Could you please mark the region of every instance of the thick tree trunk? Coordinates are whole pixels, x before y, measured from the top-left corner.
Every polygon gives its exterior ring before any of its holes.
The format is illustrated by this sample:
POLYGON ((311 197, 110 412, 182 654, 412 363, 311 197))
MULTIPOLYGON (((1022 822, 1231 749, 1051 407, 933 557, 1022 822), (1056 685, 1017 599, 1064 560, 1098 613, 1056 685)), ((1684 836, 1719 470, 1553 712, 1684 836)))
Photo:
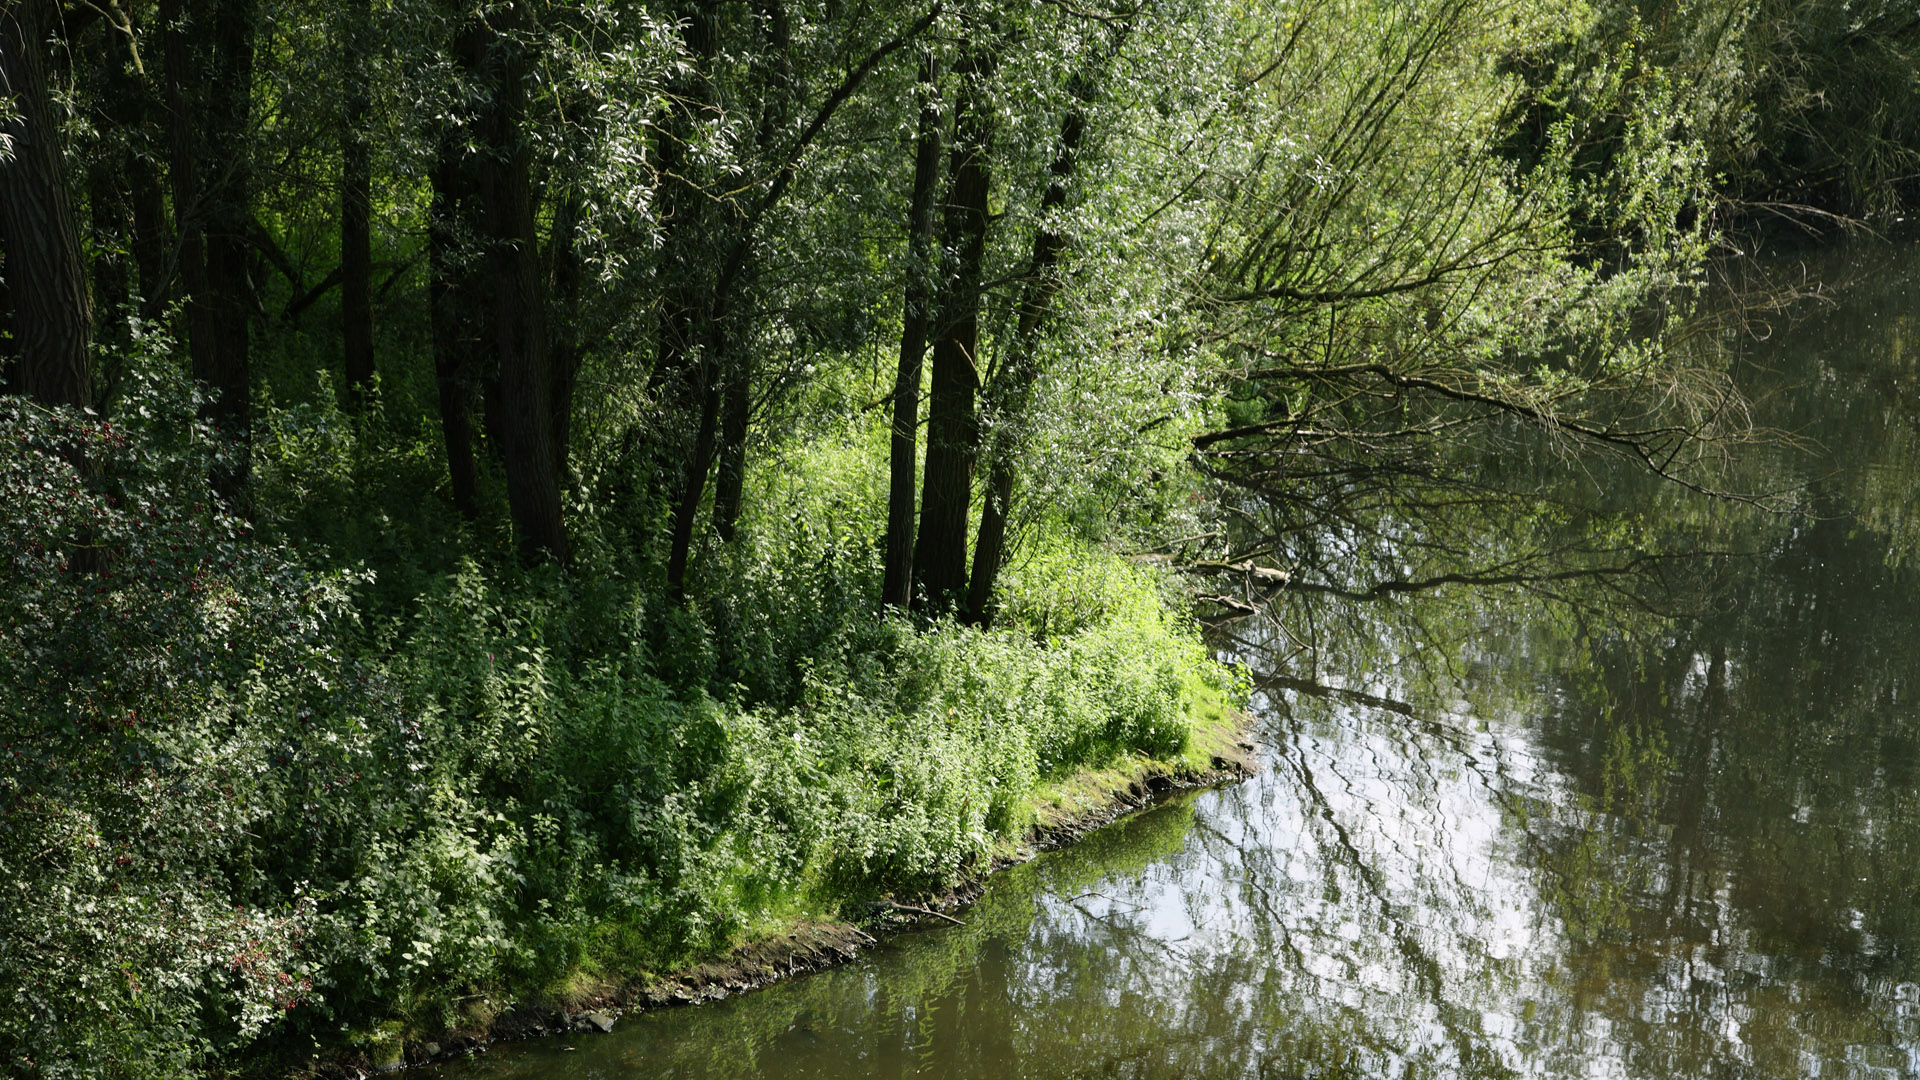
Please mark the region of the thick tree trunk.
MULTIPOLYGON (((49 99, 44 49, 45 32, 59 11, 50 0, 25 0, 0 6, 0 110, 0 138, 8 144, 11 156, 0 160, 0 260, 7 282, 14 352, 9 388, 46 404, 86 409, 95 403, 91 362, 92 313, 79 234, 68 191, 64 158, 49 99)), ((92 528, 81 526, 67 547, 69 564, 82 573, 98 572, 104 564, 92 528)), ((83 476, 94 472, 78 438, 64 447, 64 455, 83 476)))
POLYGON ((523 14, 515 7, 501 14, 508 25, 492 29, 470 61, 484 76, 489 93, 478 127, 477 191, 485 222, 492 344, 498 363, 496 431, 507 482, 509 508, 525 559, 549 556, 564 561, 570 556, 556 474, 552 424, 550 355, 531 182, 531 148, 523 131, 525 59, 512 35, 523 14))
POLYGON ((920 389, 937 270, 933 248, 934 200, 940 177, 941 118, 937 96, 938 69, 931 52, 922 61, 919 83, 920 111, 915 150, 915 164, 908 216, 908 260, 903 291, 903 322, 892 405, 888 515, 883 553, 882 603, 906 608, 912 600, 914 530, 920 389))
POLYGON ((247 227, 251 198, 248 146, 253 59, 252 0, 220 0, 182 10, 180 0, 161 0, 171 119, 173 206, 179 241, 180 280, 185 294, 187 337, 194 378, 213 392, 204 413, 227 442, 228 453, 212 476, 216 490, 229 501, 242 501, 250 470, 251 431, 249 333, 254 306, 247 227))
POLYGON ((341 239, 342 330, 345 378, 350 397, 356 405, 363 404, 376 373, 373 338, 370 211, 371 207, 371 177, 370 148, 367 128, 369 107, 367 54, 372 20, 370 0, 350 0, 346 14, 344 66, 347 77, 346 129, 342 137, 341 239))
POLYGON ((993 107, 981 83, 991 71, 991 62, 976 53, 957 66, 958 83, 955 100, 955 141, 950 160, 951 183, 943 224, 944 245, 952 262, 943 277, 942 301, 933 344, 928 429, 919 529, 914 551, 915 603, 932 612, 950 612, 964 604, 967 581, 967 531, 979 429, 975 410, 982 269, 989 218, 990 154, 994 124, 993 107))
MULTIPOLYGON (((993 432, 989 447, 989 484, 977 534, 967 607, 970 621, 981 627, 989 626, 995 614, 994 589, 1006 552, 1006 529, 1011 507, 1019 433, 1039 372, 1039 331, 1059 287, 1058 265, 1067 245, 1053 218, 1064 206, 1085 133, 1085 111, 1076 107, 1064 118, 1048 187, 1043 199, 1014 335, 1004 362, 986 393, 986 410, 993 432)), ((1082 79, 1082 94, 1090 92, 1082 79)))
POLYGON ((434 361, 442 430, 453 503, 460 514, 469 521, 478 519, 477 474, 473 446, 473 409, 478 396, 477 355, 479 346, 473 274, 463 221, 470 203, 459 147, 449 133, 441 138, 432 177, 432 200, 429 212, 429 295, 434 361))
POLYGON ((25 0, 0 7, 0 99, 9 99, 8 115, 0 132, 11 145, 11 157, 0 161, 0 250, 4 251, 18 367, 12 380, 19 390, 43 402, 83 408, 93 404, 89 357, 92 314, 78 232, 68 191, 64 161, 50 106, 43 48, 47 16, 58 13, 49 0, 25 0))

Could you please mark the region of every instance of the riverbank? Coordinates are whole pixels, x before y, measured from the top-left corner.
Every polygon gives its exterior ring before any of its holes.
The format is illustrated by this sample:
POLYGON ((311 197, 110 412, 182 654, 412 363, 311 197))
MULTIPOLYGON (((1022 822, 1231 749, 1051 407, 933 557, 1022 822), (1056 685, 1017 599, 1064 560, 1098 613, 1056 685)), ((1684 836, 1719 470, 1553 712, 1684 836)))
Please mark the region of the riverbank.
MULTIPOLYGON (((0 614, 21 663, 0 693, 38 755, 10 759, 0 790, 23 887, 0 898, 0 973, 16 1004, 0 1022, 0 1057, 28 1076, 274 1076, 394 1064, 501 1026, 533 1002, 570 1014, 756 946, 737 966, 796 970, 846 952, 848 934, 950 894, 1045 833, 1099 815, 1097 794, 1207 771, 1207 729, 1244 701, 1245 677, 1210 657, 1178 582, 1059 522, 1035 524, 1001 577, 992 624, 879 605, 883 429, 815 440, 780 471, 755 473, 734 545, 712 553, 703 592, 675 598, 627 548, 583 549, 570 566, 475 559, 422 540, 375 563, 347 540, 296 548, 287 517, 243 520, 163 497, 205 473, 204 446, 166 424, 191 406, 180 380, 160 372, 142 390, 153 430, 96 432, 83 417, 16 411, 2 466, 20 500, 60 493, 41 516, 10 520, 10 547, 38 558, 0 614), (72 535, 114 536, 115 571, 95 578, 54 561, 72 535), (75 484, 59 447, 92 437, 112 492, 75 484)), ((384 475, 370 459, 348 479, 384 475)))
POLYGON ((1163 801, 1178 792, 1238 782, 1256 774, 1260 767, 1249 714, 1218 700, 1206 703, 1203 716, 1194 717, 1186 747, 1167 759, 1130 755, 1038 787, 1021 809, 1033 821, 1020 836, 1003 840, 984 864, 948 888, 903 899, 892 896, 847 905, 852 910, 798 917, 772 931, 747 938, 725 952, 667 972, 636 971, 623 977, 578 978, 554 996, 501 1008, 483 996, 470 1003, 464 1023, 437 1031, 409 1031, 392 1024, 353 1050, 332 1053, 296 1075, 347 1080, 478 1054, 495 1044, 576 1032, 609 1033, 621 1018, 635 1013, 713 1002, 852 961, 894 933, 944 922, 961 923, 957 915, 980 896, 993 876, 1163 801))

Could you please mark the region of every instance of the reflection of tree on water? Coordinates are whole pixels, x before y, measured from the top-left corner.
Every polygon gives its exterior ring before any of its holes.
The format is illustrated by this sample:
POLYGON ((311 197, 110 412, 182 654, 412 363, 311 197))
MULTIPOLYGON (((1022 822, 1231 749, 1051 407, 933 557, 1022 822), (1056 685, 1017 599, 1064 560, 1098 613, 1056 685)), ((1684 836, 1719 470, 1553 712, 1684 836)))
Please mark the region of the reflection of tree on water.
POLYGON ((1535 1042, 1564 1038, 1614 1059, 1626 1075, 1871 1075, 1915 1074, 1915 952, 1920 943, 1920 824, 1915 807, 1914 600, 1920 587, 1904 553, 1916 548, 1908 497, 1888 500, 1887 478, 1913 475, 1916 395, 1888 393, 1913 361, 1898 348, 1911 306, 1876 296, 1812 325, 1757 375, 1790 392, 1755 386, 1753 396, 1787 412, 1767 420, 1829 448, 1830 461, 1782 453, 1750 464, 1752 487, 1807 486, 1799 514, 1766 517, 1723 505, 1663 506, 1667 527, 1724 550, 1758 551, 1756 557, 1724 563, 1721 599, 1667 630, 1610 626, 1603 618, 1538 617, 1522 602, 1436 600, 1414 619, 1376 605, 1349 620, 1365 627, 1358 649, 1333 655, 1414 657, 1413 638, 1451 659, 1481 715, 1536 714, 1537 741, 1565 781, 1522 809, 1509 802, 1509 835, 1566 936, 1557 1008, 1536 1016, 1535 1042), (1890 310, 1876 329, 1893 337, 1860 345, 1845 330, 1874 324, 1865 308, 1890 310))
MULTIPOLYGON (((1501 517, 1468 498, 1449 519, 1403 513, 1383 495, 1362 527, 1286 532, 1288 501, 1245 511, 1236 547, 1294 571, 1260 597, 1276 622, 1233 626, 1240 655, 1282 660, 1263 685, 1351 705, 1391 709, 1383 686, 1417 704, 1400 723, 1417 727, 1434 699, 1462 693, 1480 718, 1516 717, 1561 775, 1530 787, 1483 772, 1486 796, 1506 810, 1506 837, 1565 944, 1529 1028, 1535 1046, 1585 1046, 1630 1075, 1798 1075, 1813 1067, 1844 1075, 1878 1066, 1917 1073, 1913 957, 1920 942, 1920 823, 1915 813, 1914 604, 1920 581, 1900 571, 1920 542, 1909 495, 1920 452, 1920 395, 1912 394, 1912 305, 1895 295, 1866 295, 1772 343, 1744 375, 1767 423, 1827 449, 1826 460, 1789 447, 1741 463, 1737 482, 1748 491, 1802 491, 1786 515, 1685 498, 1616 471, 1598 475, 1589 494, 1530 487, 1523 470, 1503 465, 1504 491, 1536 491, 1540 499, 1501 517), (1637 550, 1655 550, 1691 592, 1610 588, 1610 578, 1632 579, 1637 550), (1469 594, 1431 587, 1505 579, 1532 594, 1469 594), (1757 553, 1688 565, 1687 549, 1757 553), (1692 616, 1667 625, 1645 617, 1649 607, 1692 616)), ((1889 294, 1909 276, 1910 257, 1888 268, 1889 294)), ((1459 745, 1426 761, 1474 764, 1459 745)))
MULTIPOLYGON (((1380 927, 1391 940, 1420 995, 1430 1004, 1456 1056, 1448 1071, 1455 1075, 1503 1076, 1512 1074, 1482 1042, 1479 1013, 1463 1007, 1448 997, 1448 974, 1412 927, 1412 913, 1393 901, 1385 875, 1362 851, 1318 785, 1304 753, 1283 753, 1282 758, 1299 781, 1300 789, 1333 843, 1325 845, 1332 859, 1326 864, 1330 877, 1337 866, 1350 878, 1362 884, 1380 927)), ((1464 899, 1473 896, 1456 877, 1454 896, 1464 899)))
MULTIPOLYGON (((1827 459, 1782 456, 1752 465, 1772 479, 1796 469, 1807 485, 1800 512, 1780 519, 1728 518, 1713 524, 1761 556, 1746 562, 1731 598, 1667 639, 1602 641, 1584 673, 1565 664, 1541 736, 1559 763, 1588 795, 1603 793, 1610 777, 1596 744, 1629 723, 1647 728, 1645 741, 1673 748, 1667 785, 1648 793, 1644 817, 1661 828, 1659 870, 1630 905, 1625 941, 1652 942, 1697 962, 1660 967, 1628 982, 1684 1031, 1741 1028, 1742 1059, 1766 1074, 1796 1075, 1818 1063, 1842 1075, 1883 1067, 1908 1076, 1919 1070, 1913 1000, 1920 932, 1920 807, 1916 807, 1914 664, 1920 633, 1912 614, 1920 582, 1909 557, 1920 531, 1910 512, 1910 479, 1889 490, 1890 477, 1913 477, 1920 418, 1911 384, 1913 307, 1894 288, 1915 265, 1910 258, 1888 266, 1888 291, 1851 300, 1778 342, 1756 397, 1773 402, 1790 426, 1826 448, 1827 459)), ((1624 944, 1616 943, 1589 961, 1597 969, 1634 969, 1624 944)))
POLYGON ((1670 1029, 1695 1032, 1741 1028, 1740 1047, 1722 1049, 1770 1074, 1793 1075, 1814 1059, 1836 1064, 1860 1056, 1907 1071, 1917 1032, 1896 991, 1915 977, 1920 817, 1912 786, 1914 708, 1909 699, 1916 628, 1908 612, 1920 581, 1885 567, 1886 542, 1837 514, 1799 522, 1752 572, 1744 602, 1730 613, 1707 618, 1685 639, 1599 648, 1593 672, 1561 681, 1560 708, 1546 716, 1542 738, 1582 792, 1593 798, 1623 786, 1613 761, 1594 746, 1635 723, 1647 744, 1674 747, 1665 787, 1646 785, 1642 816, 1662 829, 1657 873, 1653 853, 1628 850, 1634 819, 1613 808, 1597 832, 1613 850, 1593 873, 1637 886, 1617 940, 1595 942, 1583 966, 1606 974, 1592 980, 1599 1008, 1625 1007, 1624 988, 1660 1004, 1670 1029), (1632 955, 1635 948, 1688 957, 1683 966, 1632 955))

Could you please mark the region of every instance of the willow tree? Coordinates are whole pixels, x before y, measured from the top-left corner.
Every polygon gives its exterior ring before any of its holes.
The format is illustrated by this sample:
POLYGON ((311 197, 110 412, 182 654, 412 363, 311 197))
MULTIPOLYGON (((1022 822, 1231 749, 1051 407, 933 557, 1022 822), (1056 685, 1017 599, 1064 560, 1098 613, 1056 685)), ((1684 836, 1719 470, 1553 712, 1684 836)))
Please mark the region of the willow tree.
POLYGON ((1477 0, 1383 6, 1370 0, 1322 0, 1269 23, 1252 14, 1237 111, 1221 120, 1241 131, 1246 149, 1199 182, 1216 202, 1191 334, 1219 357, 1226 422, 1193 438, 1194 460, 1205 473, 1285 511, 1282 550, 1270 554, 1297 583, 1361 584, 1375 568, 1404 565, 1420 522, 1532 499, 1483 463, 1504 453, 1622 456, 1679 484, 1710 490, 1719 447, 1748 435, 1743 406, 1723 374, 1670 349, 1664 333, 1685 306, 1711 235, 1702 133, 1689 129, 1685 81, 1635 73, 1633 50, 1618 51, 1594 79, 1615 89, 1592 97, 1592 112, 1555 125, 1525 162, 1510 153, 1530 89, 1511 61, 1563 17, 1543 6, 1499 13, 1477 0), (1613 169, 1586 168, 1596 140, 1608 139, 1613 169))
MULTIPOLYGON (((1084 200, 1082 161, 1089 142, 1102 143, 1124 127, 1130 136, 1150 138, 1152 89, 1130 68, 1124 91, 1094 110, 1138 22, 1155 21, 1144 8, 968 11, 941 68, 934 56, 921 69, 922 114, 913 143, 900 345, 894 382, 892 457, 882 600, 989 622, 997 576, 1008 554, 1017 476, 1030 469, 1024 459, 1049 436, 1031 408, 1053 345, 1052 307, 1073 274, 1075 234, 1101 231, 1071 218, 1084 200), (924 463, 914 460, 922 353, 929 353, 924 463), (915 467, 920 471, 917 530, 912 521, 915 467)), ((1138 177, 1127 199, 1108 202, 1110 236, 1127 233, 1145 209, 1141 193, 1161 190, 1157 177, 1138 177)), ((1099 365, 1108 372, 1131 359, 1118 351, 1099 365)), ((1124 190, 1110 175, 1090 183, 1094 189, 1124 190)))
POLYGON ((640 225, 651 190, 637 163, 647 109, 671 54, 644 11, 617 23, 611 12, 581 6, 512 4, 475 11, 451 8, 404 60, 427 92, 404 115, 424 136, 415 161, 424 164, 426 300, 439 421, 453 503, 468 520, 484 520, 489 462, 503 475, 508 515, 524 558, 568 560, 573 544, 563 493, 569 484, 578 373, 587 352, 606 349, 604 306, 635 303, 631 293, 609 296, 622 282, 598 263, 615 242, 640 247, 655 238, 640 225))
POLYGON ((940 158, 943 136, 939 91, 940 67, 936 54, 930 50, 923 57, 915 91, 920 106, 914 143, 912 176, 906 221, 907 261, 902 288, 901 328, 891 406, 887 524, 883 542, 882 603, 906 608, 912 601, 920 392, 934 295, 934 200, 942 173, 940 158))
POLYGON ((816 161, 819 144, 834 136, 841 113, 868 92, 870 81, 924 36, 941 15, 942 4, 878 8, 857 19, 835 20, 793 3, 762 2, 751 4, 690 4, 676 10, 682 58, 653 127, 659 171, 659 252, 653 285, 654 350, 645 384, 658 404, 649 422, 637 426, 629 442, 650 444, 649 458, 665 476, 668 519, 666 575, 671 590, 683 592, 710 489, 715 532, 729 539, 738 513, 759 364, 754 353, 771 321, 758 294, 759 265, 796 184, 816 161), (798 78, 795 56, 812 45, 833 74, 817 81, 798 78))
POLYGON ((966 582, 968 524, 979 438, 976 399, 981 361, 980 319, 992 180, 992 157, 996 112, 988 83, 995 63, 991 44, 968 42, 966 55, 955 65, 954 128, 941 235, 947 255, 942 268, 932 336, 927 449, 925 457, 919 525, 912 558, 916 601, 936 611, 952 610, 962 604, 966 582))

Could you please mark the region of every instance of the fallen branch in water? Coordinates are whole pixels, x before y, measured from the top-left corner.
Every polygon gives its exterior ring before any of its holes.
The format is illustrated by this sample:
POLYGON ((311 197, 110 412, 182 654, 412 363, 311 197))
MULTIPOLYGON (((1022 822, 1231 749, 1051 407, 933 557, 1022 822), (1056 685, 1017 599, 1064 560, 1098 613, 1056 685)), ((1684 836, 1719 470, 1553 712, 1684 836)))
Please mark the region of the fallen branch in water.
POLYGON ((939 911, 915 905, 905 904, 890 900, 872 901, 873 906, 938 918, 959 926, 966 926, 963 921, 939 911))

